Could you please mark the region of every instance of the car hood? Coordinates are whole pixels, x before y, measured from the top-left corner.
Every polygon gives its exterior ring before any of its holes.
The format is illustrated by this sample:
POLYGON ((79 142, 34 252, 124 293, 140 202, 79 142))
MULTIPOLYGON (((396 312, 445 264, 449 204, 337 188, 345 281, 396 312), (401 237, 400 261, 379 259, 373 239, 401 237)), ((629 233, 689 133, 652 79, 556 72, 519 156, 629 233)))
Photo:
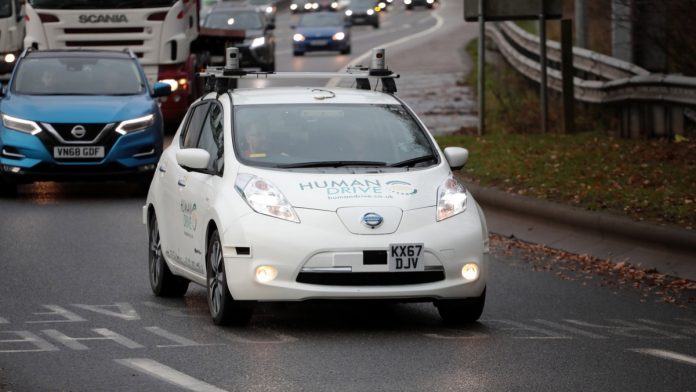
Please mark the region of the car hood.
POLYGON ((293 207, 332 211, 345 207, 396 207, 403 211, 436 206, 437 188, 450 174, 449 168, 443 163, 436 167, 423 170, 380 173, 366 173, 330 172, 324 173, 298 172, 241 167, 239 173, 251 174, 269 181, 280 189, 293 207))
POLYGON ((343 27, 333 26, 329 27, 297 27, 296 32, 301 34, 307 37, 319 36, 323 37, 326 36, 330 36, 339 31, 343 31, 343 27))
POLYGON ((104 123, 121 121, 142 116, 153 112, 155 102, 146 95, 134 96, 34 96, 12 95, 2 100, 0 104, 0 111, 9 115, 39 122, 58 123, 73 122, 76 118, 85 123, 104 123))

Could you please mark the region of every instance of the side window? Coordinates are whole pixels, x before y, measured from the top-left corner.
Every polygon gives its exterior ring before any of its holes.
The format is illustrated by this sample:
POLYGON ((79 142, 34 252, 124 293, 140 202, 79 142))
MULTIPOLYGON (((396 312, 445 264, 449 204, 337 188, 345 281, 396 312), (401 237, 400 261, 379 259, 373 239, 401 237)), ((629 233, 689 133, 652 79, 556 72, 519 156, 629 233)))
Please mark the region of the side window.
POLYGON ((212 171, 221 172, 224 163, 223 146, 224 135, 223 132, 223 110, 219 104, 213 104, 203 124, 197 148, 204 149, 210 153, 211 158, 209 164, 208 169, 212 171))
POLYGON ((190 109, 193 111, 189 114, 189 118, 183 133, 182 133, 180 142, 181 148, 193 148, 197 147, 202 127, 210 104, 207 102, 190 109))

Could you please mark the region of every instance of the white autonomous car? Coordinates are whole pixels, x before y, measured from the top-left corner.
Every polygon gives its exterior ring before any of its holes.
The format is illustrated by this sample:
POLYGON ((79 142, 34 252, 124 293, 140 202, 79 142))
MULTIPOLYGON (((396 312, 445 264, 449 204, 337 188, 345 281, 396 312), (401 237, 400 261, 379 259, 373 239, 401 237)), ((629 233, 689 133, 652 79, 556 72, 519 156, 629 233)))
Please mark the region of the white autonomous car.
POLYGON ((236 48, 228 48, 226 67, 212 67, 202 74, 215 89, 193 104, 173 140, 160 159, 142 214, 149 235, 149 278, 153 292, 159 296, 183 296, 190 281, 206 287, 211 317, 216 324, 248 324, 256 301, 298 301, 314 299, 385 299, 407 302, 426 301, 434 303, 445 322, 470 322, 479 319, 485 302, 489 249, 487 225, 480 207, 452 171, 463 167, 468 157, 467 150, 455 146, 442 150, 413 111, 394 94, 396 76, 384 67, 384 49, 373 50, 372 68, 352 68, 344 73, 284 73, 244 72, 235 67, 236 48), (357 88, 297 87, 230 89, 225 83, 246 78, 353 78, 357 88), (371 88, 374 82, 382 84, 382 92, 371 88))

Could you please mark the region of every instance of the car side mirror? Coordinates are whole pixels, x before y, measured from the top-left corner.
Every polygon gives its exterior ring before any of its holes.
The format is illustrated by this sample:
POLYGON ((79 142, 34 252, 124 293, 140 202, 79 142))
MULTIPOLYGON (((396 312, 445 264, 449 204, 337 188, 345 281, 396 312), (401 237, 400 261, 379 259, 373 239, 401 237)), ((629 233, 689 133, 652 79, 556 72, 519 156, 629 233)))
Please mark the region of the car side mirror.
POLYGON ((181 149, 176 152, 176 159, 178 164, 185 169, 196 171, 207 171, 208 165, 210 161, 210 153, 206 150, 195 148, 184 148, 186 149, 181 149))
POLYGON ((156 82, 153 87, 153 92, 152 96, 155 97, 162 97, 167 96, 171 94, 171 87, 169 84, 162 82, 156 82))
POLYGON ((454 170, 458 170, 464 167, 468 159, 469 153, 467 149, 459 147, 448 147, 444 149, 444 153, 445 157, 449 164, 450 168, 454 170))

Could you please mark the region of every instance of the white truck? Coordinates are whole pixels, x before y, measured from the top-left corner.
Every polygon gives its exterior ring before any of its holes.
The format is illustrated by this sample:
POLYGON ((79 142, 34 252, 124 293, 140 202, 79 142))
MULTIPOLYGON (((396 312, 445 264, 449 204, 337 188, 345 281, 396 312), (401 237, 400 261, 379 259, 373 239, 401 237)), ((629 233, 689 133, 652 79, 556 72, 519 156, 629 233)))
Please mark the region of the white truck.
POLYGON ((22 49, 23 41, 25 30, 24 16, 22 10, 22 0, 5 0, 0 2, 0 75, 6 75, 11 73, 14 67, 16 60, 22 49))
POLYGON ((139 57, 151 85, 158 81, 165 82, 171 85, 172 93, 169 97, 163 98, 161 108, 166 122, 170 125, 178 125, 188 107, 202 92, 195 74, 203 64, 201 58, 193 49, 199 33, 199 0, 28 0, 25 8, 26 18, 26 34, 24 41, 24 48, 47 49, 73 48, 94 49, 130 49, 139 57))

